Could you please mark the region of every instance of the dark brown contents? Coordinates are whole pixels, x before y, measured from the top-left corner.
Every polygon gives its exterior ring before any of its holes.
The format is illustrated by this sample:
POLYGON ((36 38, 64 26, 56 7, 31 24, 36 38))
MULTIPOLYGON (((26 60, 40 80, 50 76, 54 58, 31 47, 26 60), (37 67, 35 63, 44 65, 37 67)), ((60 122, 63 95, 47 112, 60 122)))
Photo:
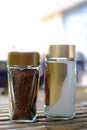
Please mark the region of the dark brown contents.
POLYGON ((12 110, 13 112, 12 119, 15 120, 21 119, 32 120, 33 118, 36 114, 36 102, 37 94, 38 78, 38 70, 34 69, 22 69, 24 70, 16 69, 10 69, 11 74, 12 78, 13 90, 12 96, 13 100, 12 98, 13 110, 12 110))

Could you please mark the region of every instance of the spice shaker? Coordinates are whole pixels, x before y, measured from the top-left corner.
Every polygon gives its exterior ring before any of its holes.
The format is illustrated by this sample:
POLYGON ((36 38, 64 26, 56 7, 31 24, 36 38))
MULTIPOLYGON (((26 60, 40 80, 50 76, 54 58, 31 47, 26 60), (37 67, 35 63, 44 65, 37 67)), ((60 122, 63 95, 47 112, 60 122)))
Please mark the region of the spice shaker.
POLYGON ((37 116, 36 101, 37 101, 38 87, 39 69, 39 53, 37 52, 9 52, 8 55, 7 65, 8 71, 8 81, 9 99, 9 116, 11 121, 18 122, 31 122, 35 121, 35 120, 37 116))
POLYGON ((75 115, 75 80, 76 82, 75 73, 75 45, 49 45, 48 52, 46 59, 46 67, 45 84, 45 105, 44 109, 46 117, 49 119, 58 119, 65 120, 73 118, 75 115))

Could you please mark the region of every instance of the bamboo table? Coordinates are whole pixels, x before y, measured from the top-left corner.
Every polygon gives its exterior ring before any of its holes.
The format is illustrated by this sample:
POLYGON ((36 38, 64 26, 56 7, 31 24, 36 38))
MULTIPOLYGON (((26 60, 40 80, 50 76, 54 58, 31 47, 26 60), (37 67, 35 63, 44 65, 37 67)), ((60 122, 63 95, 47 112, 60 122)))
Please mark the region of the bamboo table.
MULTIPOLYGON (((33 123, 14 123, 9 120, 8 112, 9 110, 9 105, 8 105, 9 103, 8 96, 0 96, 0 130, 87 130, 87 104, 78 100, 76 104, 76 115, 74 119, 65 121, 59 121, 61 120, 55 121, 49 121, 45 118, 43 108, 43 104, 44 98, 43 98, 44 96, 43 91, 40 91, 40 92, 37 105, 38 115, 37 120, 33 123)), ((86 98, 85 96, 84 100, 86 98)))

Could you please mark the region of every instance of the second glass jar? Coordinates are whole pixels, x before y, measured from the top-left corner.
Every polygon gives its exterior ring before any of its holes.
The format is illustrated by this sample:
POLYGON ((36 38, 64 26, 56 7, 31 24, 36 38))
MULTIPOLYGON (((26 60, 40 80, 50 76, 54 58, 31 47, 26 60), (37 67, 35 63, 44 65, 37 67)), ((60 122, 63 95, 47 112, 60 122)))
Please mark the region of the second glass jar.
POLYGON ((46 59, 46 67, 45 84, 45 105, 44 109, 46 117, 50 119, 60 119, 64 120, 73 118, 75 115, 75 45, 50 45, 48 51, 48 53, 46 59))

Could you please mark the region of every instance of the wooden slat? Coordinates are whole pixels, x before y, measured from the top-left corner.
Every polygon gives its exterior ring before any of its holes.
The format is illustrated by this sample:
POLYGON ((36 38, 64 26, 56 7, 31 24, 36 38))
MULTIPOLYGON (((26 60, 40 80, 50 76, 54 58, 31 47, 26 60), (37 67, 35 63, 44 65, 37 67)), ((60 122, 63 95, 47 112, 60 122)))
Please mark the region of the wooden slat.
POLYGON ((33 123, 15 123, 10 121, 9 118, 9 100, 8 96, 1 96, 0 99, 0 130, 86 130, 87 128, 87 106, 81 105, 81 101, 80 103, 78 98, 78 104, 77 102, 75 107, 76 109, 76 115, 73 119, 69 120, 54 120, 56 121, 51 120, 47 120, 44 114, 44 108, 43 110, 44 100, 44 93, 42 90, 39 94, 37 105, 37 112, 38 116, 36 121, 33 123))

